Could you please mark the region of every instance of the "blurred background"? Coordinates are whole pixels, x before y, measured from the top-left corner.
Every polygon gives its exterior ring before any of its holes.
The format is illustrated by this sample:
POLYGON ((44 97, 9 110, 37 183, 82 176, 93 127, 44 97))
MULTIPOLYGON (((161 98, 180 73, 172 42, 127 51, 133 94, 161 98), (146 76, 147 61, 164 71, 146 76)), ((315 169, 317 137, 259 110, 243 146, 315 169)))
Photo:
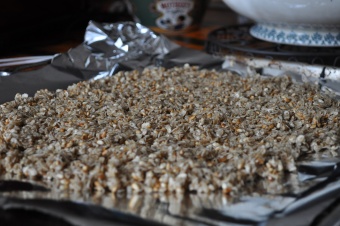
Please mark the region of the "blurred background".
MULTIPOLYGON (((29 54, 43 54, 43 46, 61 43, 66 41, 75 46, 82 42, 84 33, 87 25, 90 20, 102 22, 132 21, 134 17, 130 11, 126 0, 60 0, 56 1, 34 0, 13 0, 9 1, 2 1, 0 9, 0 57, 11 56, 22 52, 33 51, 29 54)), ((230 23, 225 16, 226 11, 231 11, 223 4, 222 0, 210 0, 207 11, 203 20, 202 26, 207 26, 222 25, 230 23)))
POLYGON ((82 39, 82 34, 86 27, 89 20, 96 20, 102 22, 113 22, 121 20, 130 20, 132 19, 128 12, 123 0, 61 0, 55 1, 33 0, 12 0, 10 1, 2 1, 0 9, 0 49, 1 55, 8 54, 26 48, 31 48, 35 46, 40 46, 60 42, 64 40, 71 39, 75 40, 82 39))

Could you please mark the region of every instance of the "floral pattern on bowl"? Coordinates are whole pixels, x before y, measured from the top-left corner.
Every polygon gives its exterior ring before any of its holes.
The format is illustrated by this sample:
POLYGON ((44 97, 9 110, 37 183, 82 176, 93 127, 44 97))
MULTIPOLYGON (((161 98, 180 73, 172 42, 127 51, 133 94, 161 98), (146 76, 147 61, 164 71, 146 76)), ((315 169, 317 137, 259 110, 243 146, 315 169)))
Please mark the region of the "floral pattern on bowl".
POLYGON ((284 44, 298 45, 303 46, 328 47, 340 46, 340 29, 337 27, 327 27, 305 26, 291 26, 287 25, 267 24, 259 23, 251 27, 250 32, 252 36, 262 40, 284 44))

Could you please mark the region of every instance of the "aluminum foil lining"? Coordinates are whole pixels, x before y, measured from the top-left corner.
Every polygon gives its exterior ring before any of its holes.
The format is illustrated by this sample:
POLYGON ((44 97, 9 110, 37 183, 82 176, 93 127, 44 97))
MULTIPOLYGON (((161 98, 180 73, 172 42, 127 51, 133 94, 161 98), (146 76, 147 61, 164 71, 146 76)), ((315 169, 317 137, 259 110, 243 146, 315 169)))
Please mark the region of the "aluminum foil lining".
MULTIPOLYGON (((0 215, 11 214, 13 210, 21 209, 30 210, 62 219, 71 225, 177 225, 282 225, 292 224, 308 225, 327 208, 340 198, 340 158, 319 161, 301 162, 298 167, 298 183, 305 184, 302 189, 293 190, 288 194, 276 194, 272 195, 264 194, 258 197, 243 197, 236 202, 229 202, 224 200, 223 196, 208 197, 204 202, 194 195, 190 194, 172 199, 165 199, 143 195, 125 198, 100 197, 101 201, 95 201, 88 197, 66 197, 42 186, 23 181, 12 181, 4 180, 0 181, 0 215), (131 211, 130 207, 135 205, 139 206, 139 211, 131 211), (199 208, 195 205, 190 204, 202 202, 199 208)), ((187 63, 204 68, 233 71, 242 76, 252 75, 258 73, 268 76, 277 76, 289 74, 298 82, 313 82, 319 84, 322 90, 336 95, 340 93, 340 69, 295 63, 244 57, 227 56, 223 59, 214 57, 203 52, 178 46, 163 36, 155 33, 140 24, 131 22, 108 24, 101 24, 91 21, 86 30, 83 44, 71 49, 66 53, 56 55, 48 65, 36 70, 6 74, 0 77, 0 103, 12 100, 16 93, 26 93, 32 95, 41 88, 53 90, 66 88, 67 86, 80 81, 112 76, 120 70, 141 70, 146 67, 153 66, 161 66, 166 67, 181 66, 187 63)))

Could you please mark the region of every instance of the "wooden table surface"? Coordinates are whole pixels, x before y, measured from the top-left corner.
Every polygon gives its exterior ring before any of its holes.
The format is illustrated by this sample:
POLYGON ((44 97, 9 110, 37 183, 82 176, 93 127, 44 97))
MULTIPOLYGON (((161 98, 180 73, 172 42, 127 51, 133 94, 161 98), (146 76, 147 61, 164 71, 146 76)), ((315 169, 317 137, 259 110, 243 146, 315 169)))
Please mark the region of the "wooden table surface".
MULTIPOLYGON (((238 16, 234 13, 221 2, 217 3, 215 2, 209 6, 204 17, 201 27, 197 30, 174 35, 166 34, 169 38, 180 45, 196 49, 203 50, 205 41, 209 33, 213 30, 223 26, 231 25, 239 23, 242 18, 238 16)), ((83 39, 84 31, 77 31, 74 35, 70 36, 67 40, 57 41, 52 43, 44 44, 30 48, 20 49, 9 53, 4 55, 0 55, 0 59, 7 58, 23 56, 46 55, 53 55, 59 53, 67 52, 71 48, 75 47, 82 43, 83 39)))

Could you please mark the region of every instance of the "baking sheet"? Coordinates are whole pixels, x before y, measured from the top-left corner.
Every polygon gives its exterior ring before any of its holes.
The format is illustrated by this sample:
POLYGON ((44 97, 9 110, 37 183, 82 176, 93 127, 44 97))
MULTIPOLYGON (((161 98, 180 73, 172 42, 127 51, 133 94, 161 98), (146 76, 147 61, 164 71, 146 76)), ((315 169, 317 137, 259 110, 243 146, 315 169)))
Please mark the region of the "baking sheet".
MULTIPOLYGON (((33 185, 28 182, 4 180, 0 182, 0 206, 7 213, 13 210, 21 209, 38 212, 62 219, 72 225, 138 225, 160 225, 164 224, 171 225, 284 225, 300 219, 299 225, 309 225, 340 196, 339 168, 340 159, 326 159, 318 161, 302 162, 298 167, 299 173, 294 186, 286 194, 263 194, 258 197, 242 197, 238 200, 233 200, 221 194, 185 194, 181 196, 175 195, 136 195, 129 197, 114 197, 110 195, 98 197, 75 196, 48 189, 40 185, 33 185)), ((169 68, 175 66, 181 66, 187 63, 205 68, 220 70, 231 70, 242 76, 260 73, 266 76, 278 76, 289 73, 298 82, 311 82, 319 84, 322 91, 328 92, 336 97, 340 88, 339 84, 340 70, 336 68, 306 65, 298 63, 285 62, 243 57, 228 56, 224 59, 216 58, 202 52, 181 47, 173 43, 163 36, 156 34, 140 24, 131 22, 110 24, 101 24, 91 21, 86 30, 83 44, 54 57, 50 64, 37 70, 16 73, 0 77, 0 103, 12 100, 16 93, 27 93, 32 96, 39 89, 48 89, 53 90, 65 88, 69 85, 80 81, 112 76, 119 71, 124 70, 142 69, 149 66, 161 66, 169 68)))

